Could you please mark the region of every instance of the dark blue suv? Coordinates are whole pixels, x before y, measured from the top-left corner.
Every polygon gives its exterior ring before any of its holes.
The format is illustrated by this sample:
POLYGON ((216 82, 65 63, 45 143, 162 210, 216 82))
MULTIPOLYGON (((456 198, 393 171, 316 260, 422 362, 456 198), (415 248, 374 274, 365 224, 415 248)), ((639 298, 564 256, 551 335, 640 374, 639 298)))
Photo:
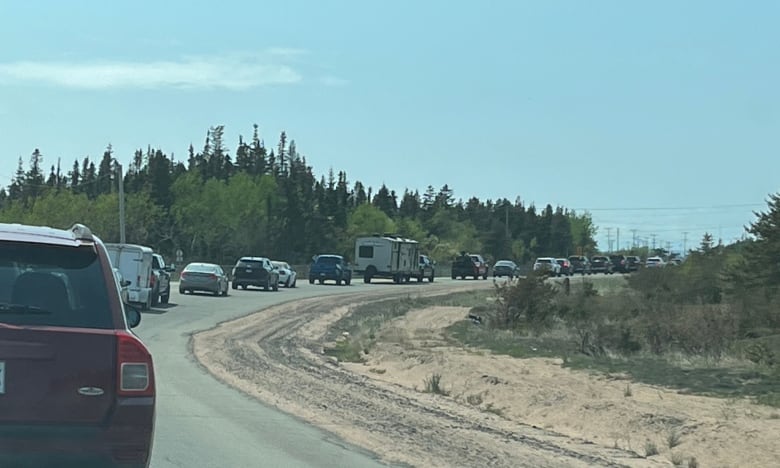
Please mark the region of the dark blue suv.
POLYGON ((339 255, 326 254, 315 256, 309 274, 309 283, 312 284, 317 281, 322 285, 326 279, 335 281, 337 285, 350 285, 352 277, 352 271, 347 261, 339 255))

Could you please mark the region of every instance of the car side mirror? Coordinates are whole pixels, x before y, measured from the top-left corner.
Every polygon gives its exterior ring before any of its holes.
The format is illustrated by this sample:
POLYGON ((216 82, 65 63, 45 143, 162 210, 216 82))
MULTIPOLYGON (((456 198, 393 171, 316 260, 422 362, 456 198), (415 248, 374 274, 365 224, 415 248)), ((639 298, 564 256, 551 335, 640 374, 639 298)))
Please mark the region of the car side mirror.
POLYGON ((125 310, 125 314, 128 326, 131 328, 135 328, 140 324, 141 320, 141 314, 139 310, 135 306, 127 304, 124 304, 125 310))
POLYGON ((127 280, 121 280, 120 285, 122 287, 126 287, 130 285, 131 285, 131 281, 127 280))

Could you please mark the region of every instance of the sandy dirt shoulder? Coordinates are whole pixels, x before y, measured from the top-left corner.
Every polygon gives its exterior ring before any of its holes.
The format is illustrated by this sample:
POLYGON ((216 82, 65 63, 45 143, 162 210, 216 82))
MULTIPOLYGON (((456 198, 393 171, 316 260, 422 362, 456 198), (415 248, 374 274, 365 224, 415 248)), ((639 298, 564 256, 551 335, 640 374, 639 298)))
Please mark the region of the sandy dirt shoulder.
POLYGON ((547 359, 516 359, 453 347, 443 340, 442 330, 465 316, 463 308, 441 307, 413 311, 384 325, 365 364, 335 363, 323 354, 324 339, 329 327, 358 303, 384 298, 387 294, 366 293, 324 299, 309 299, 273 307, 193 336, 192 347, 195 358, 218 379, 259 400, 301 418, 375 454, 388 463, 427 466, 671 466, 672 457, 685 460, 694 455, 702 466, 749 466, 770 466, 780 459, 772 434, 778 434, 778 420, 772 410, 742 402, 687 396, 654 387, 631 384, 632 397, 625 397, 626 382, 563 369, 558 361, 547 359), (423 381, 438 372, 448 396, 422 393, 423 381), (661 453, 648 459, 642 458, 647 440, 655 442, 661 453), (680 433, 680 446, 667 448, 667 436, 672 430, 680 433))

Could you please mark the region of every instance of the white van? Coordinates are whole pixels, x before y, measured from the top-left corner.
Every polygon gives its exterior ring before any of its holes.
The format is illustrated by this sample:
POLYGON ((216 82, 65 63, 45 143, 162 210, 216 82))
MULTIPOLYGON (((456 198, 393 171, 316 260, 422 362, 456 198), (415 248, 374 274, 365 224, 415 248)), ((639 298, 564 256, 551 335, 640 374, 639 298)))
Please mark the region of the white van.
POLYGON ((154 277, 152 269, 153 251, 150 247, 132 244, 117 244, 107 243, 105 245, 113 267, 118 268, 124 280, 129 281, 127 292, 129 302, 140 304, 143 309, 150 309, 152 305, 154 284, 154 277))

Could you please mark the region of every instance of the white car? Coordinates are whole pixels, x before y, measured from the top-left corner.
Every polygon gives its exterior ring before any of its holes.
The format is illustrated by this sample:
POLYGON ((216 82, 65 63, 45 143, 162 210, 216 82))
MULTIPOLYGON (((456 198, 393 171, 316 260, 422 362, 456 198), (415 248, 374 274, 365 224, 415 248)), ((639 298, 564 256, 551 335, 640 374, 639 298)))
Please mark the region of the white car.
POLYGON ((561 276, 561 265, 557 263, 556 259, 552 257, 541 257, 537 258, 533 266, 533 271, 545 270, 550 271, 553 276, 561 276))
POLYGON ((646 261, 645 266, 647 268, 651 268, 666 267, 666 262, 660 257, 656 256, 654 257, 648 257, 646 261))
POLYGON ((296 287, 297 277, 297 273, 288 263, 280 261, 272 261, 273 265, 279 274, 279 284, 285 286, 283 287, 292 288, 296 287))

